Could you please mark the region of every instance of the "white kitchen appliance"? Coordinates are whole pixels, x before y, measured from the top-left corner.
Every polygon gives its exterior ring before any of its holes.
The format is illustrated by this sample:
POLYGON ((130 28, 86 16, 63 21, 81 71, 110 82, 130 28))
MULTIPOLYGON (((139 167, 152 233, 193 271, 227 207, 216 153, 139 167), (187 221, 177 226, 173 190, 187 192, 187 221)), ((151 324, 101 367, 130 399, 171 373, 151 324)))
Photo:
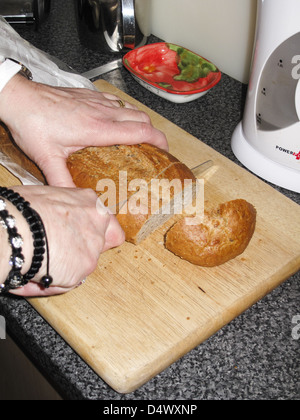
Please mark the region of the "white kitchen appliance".
POLYGON ((300 192, 300 0, 258 0, 257 30, 251 75, 243 120, 237 127, 232 138, 232 150, 242 164, 257 175, 274 184, 292 191, 300 192))

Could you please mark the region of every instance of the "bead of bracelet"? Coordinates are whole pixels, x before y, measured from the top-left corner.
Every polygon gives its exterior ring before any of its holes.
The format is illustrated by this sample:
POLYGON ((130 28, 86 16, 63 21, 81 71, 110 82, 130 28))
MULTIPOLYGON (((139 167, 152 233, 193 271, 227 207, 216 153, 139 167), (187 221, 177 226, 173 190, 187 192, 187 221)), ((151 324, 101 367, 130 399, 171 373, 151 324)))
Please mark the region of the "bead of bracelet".
POLYGON ((3 228, 7 231, 8 237, 8 241, 11 247, 11 255, 9 263, 12 268, 11 269, 7 278, 4 283, 0 285, 0 294, 6 292, 11 289, 22 287, 29 282, 22 276, 21 271, 25 260, 22 251, 23 240, 21 236, 20 236, 16 227, 16 222, 14 217, 10 215, 6 209, 6 204, 4 200, 0 198, 0 223, 3 228))
POLYGON ((44 255, 46 252, 47 260, 47 275, 41 278, 41 283, 44 288, 48 288, 52 284, 53 280, 49 273, 49 252, 47 236, 44 225, 40 216, 30 205, 26 200, 17 193, 10 189, 4 187, 0 187, 0 196, 8 200, 20 211, 27 222, 32 233, 34 250, 32 261, 29 271, 23 276, 23 281, 27 283, 37 275, 42 265, 44 259, 44 255))

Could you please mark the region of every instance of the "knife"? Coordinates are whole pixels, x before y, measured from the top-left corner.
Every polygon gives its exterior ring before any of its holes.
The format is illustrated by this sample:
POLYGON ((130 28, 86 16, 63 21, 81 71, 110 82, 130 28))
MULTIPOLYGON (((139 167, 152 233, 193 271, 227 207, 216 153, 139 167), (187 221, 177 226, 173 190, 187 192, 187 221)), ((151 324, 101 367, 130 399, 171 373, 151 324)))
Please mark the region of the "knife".
POLYGON ((110 72, 122 67, 123 63, 122 59, 118 59, 113 61, 109 63, 98 67, 86 72, 81 74, 81 76, 82 76, 89 79, 89 80, 93 81, 98 78, 102 75, 110 72))
MULTIPOLYGON (((208 161, 203 162, 200 164, 191 169, 196 178, 203 174, 207 171, 214 166, 214 162, 212 160, 208 160, 208 161)), ((117 203, 118 204, 111 205, 107 208, 108 207, 104 208, 110 212, 110 213, 115 214, 117 213, 117 208, 122 209, 122 208, 128 201, 128 197, 126 197, 126 199, 117 203)), ((155 178, 148 182, 146 186, 145 185, 146 190, 150 188, 153 181, 160 178, 170 167, 174 165, 174 163, 172 163, 172 164, 159 173, 155 178)), ((104 205, 100 196, 98 201, 101 201, 101 203, 99 203, 99 211, 103 212, 103 208, 102 206, 104 205)), ((140 193, 140 190, 138 190, 132 194, 130 198, 131 200, 135 195, 140 193)), ((98 188, 107 187, 105 183, 108 180, 104 180, 104 185, 98 188)), ((125 186, 126 190, 127 192, 127 186, 126 188, 125 186)))
MULTIPOLYGON (((20 180, 23 185, 45 185, 41 182, 18 164, 14 162, 11 158, 5 155, 4 153, 0 152, 0 164, 3 166, 11 173, 20 180)), ((208 160, 198 165, 191 169, 194 175, 197 177, 203 174, 212 167, 214 166, 214 162, 212 160, 208 160)), ((114 213, 117 207, 121 208, 127 201, 122 202, 115 205, 113 209, 109 208, 109 212, 114 213)), ((98 211, 103 211, 102 205, 97 200, 97 205, 98 211)), ((163 174, 168 168, 160 173, 157 178, 163 174)), ((150 185, 152 181, 148 182, 148 186, 150 185)), ((138 191, 133 194, 134 195, 138 193, 138 191)))

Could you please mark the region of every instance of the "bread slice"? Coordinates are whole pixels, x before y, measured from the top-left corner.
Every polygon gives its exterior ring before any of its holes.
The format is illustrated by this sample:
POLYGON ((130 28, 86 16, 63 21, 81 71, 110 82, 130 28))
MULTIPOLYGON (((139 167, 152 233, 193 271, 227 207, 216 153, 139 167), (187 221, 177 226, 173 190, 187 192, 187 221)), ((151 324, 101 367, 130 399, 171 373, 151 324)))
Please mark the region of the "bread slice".
POLYGON ((196 178, 187 166, 170 154, 152 145, 146 144, 127 146, 91 147, 74 152, 68 159, 67 165, 76 186, 83 188, 92 188, 100 198, 106 197, 103 201, 116 215, 125 233, 127 242, 138 244, 166 222, 175 214, 179 214, 184 208, 192 203, 196 193, 196 178), (107 180, 115 185, 114 201, 110 199, 108 204, 106 192, 99 185, 103 186, 107 180), (125 183, 126 193, 124 197, 124 185, 120 185, 120 173, 127 176, 122 178, 125 183), (171 187, 165 191, 160 187, 164 185, 171 187))
POLYGON ((240 199, 224 203, 214 210, 205 213, 203 222, 197 225, 192 225, 188 223, 186 218, 182 219, 173 226, 167 233, 165 237, 165 247, 174 254, 196 265, 207 267, 212 267, 220 265, 236 257, 244 252, 248 245, 254 233, 256 222, 256 210, 251 204, 244 200, 240 199))

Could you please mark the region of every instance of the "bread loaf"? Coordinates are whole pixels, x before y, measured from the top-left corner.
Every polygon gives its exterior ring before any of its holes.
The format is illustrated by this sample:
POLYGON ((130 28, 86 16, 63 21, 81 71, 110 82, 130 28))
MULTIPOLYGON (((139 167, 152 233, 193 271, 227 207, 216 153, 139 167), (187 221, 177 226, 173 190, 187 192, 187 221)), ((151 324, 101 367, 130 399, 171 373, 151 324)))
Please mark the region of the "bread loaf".
POLYGON ((205 212, 203 223, 196 225, 189 225, 185 218, 176 223, 167 233, 165 239, 165 245, 167 249, 183 259, 200 266, 211 267, 221 265, 243 253, 248 245, 254 233, 256 222, 256 210, 251 204, 244 200, 239 199, 221 204, 218 208, 209 212, 205 212))
POLYGON ((126 235, 126 240, 137 245, 167 221, 179 210, 182 203, 186 206, 191 204, 195 195, 195 186, 196 180, 192 172, 182 163, 172 155, 152 145, 146 144, 127 146, 91 147, 80 150, 69 157, 67 161, 68 168, 77 187, 86 188, 91 188, 97 193, 99 197, 104 196, 104 192, 99 190, 99 180, 111 180, 116 186, 115 202, 110 202, 109 207, 117 216, 118 220, 126 235), (166 202, 161 194, 156 197, 156 205, 153 206, 153 192, 150 188, 151 180, 165 180, 171 182, 176 179, 180 181, 180 189, 171 188, 169 198, 166 202), (126 173, 126 189, 127 195, 126 200, 119 199, 121 190, 120 182, 120 172, 126 173), (144 193, 144 207, 141 212, 142 204, 138 210, 138 214, 131 209, 130 204, 139 205, 138 201, 144 193), (130 187, 132 181, 141 179, 145 183, 135 190, 130 187), (187 191, 184 184, 184 180, 192 180, 192 187, 187 191))
MULTIPOLYGON (((91 188, 103 199, 105 192, 99 190, 98 182, 106 179, 111 180, 116 187, 116 194, 114 202, 110 204, 109 209, 115 210, 118 220, 126 235, 126 240, 131 243, 138 244, 171 218, 176 212, 180 203, 187 207, 192 204, 195 197, 195 186, 196 180, 192 172, 174 156, 151 145, 144 144, 131 146, 91 147, 79 151, 71 155, 68 159, 67 164, 76 186, 83 188, 91 188), (153 180, 164 180, 171 181, 175 179, 179 180, 181 189, 177 192, 171 188, 167 203, 159 194, 157 210, 153 212, 151 192, 149 184, 153 180), (144 187, 146 207, 143 212, 134 212, 130 206, 130 201, 134 203, 140 199, 144 187), (126 190, 127 196, 125 201, 119 200, 121 187, 120 182, 120 171, 126 172, 126 190), (187 178, 193 181, 193 187, 183 201, 184 187, 184 182, 187 178), (138 190, 130 189, 131 181, 143 179, 146 184, 138 190), (169 211, 164 210, 169 206, 169 211)), ((196 265, 211 267, 220 265, 242 254, 250 242, 255 229, 256 219, 256 211, 252 205, 244 200, 235 200, 220 205, 217 209, 205 212, 203 223, 196 225, 187 224, 184 214, 167 233, 165 239, 165 247, 174 254, 196 265)))

